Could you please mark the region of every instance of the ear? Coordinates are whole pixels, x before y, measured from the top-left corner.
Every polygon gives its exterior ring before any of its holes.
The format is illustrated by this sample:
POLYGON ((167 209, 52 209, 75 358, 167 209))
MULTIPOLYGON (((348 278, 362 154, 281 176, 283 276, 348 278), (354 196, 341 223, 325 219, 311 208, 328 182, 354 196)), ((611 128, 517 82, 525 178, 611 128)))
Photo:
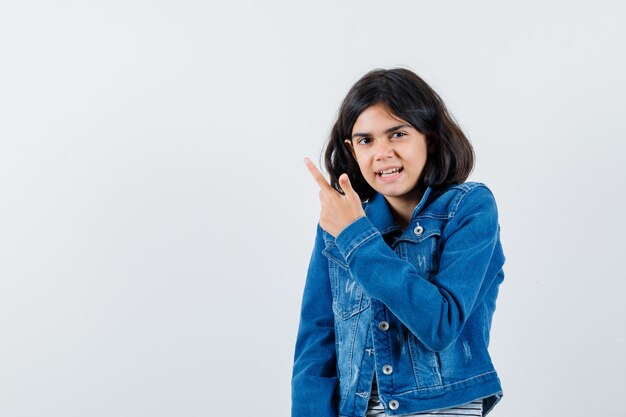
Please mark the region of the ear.
POLYGON ((344 142, 344 143, 346 146, 350 151, 353 157, 355 157, 354 149, 352 143, 353 142, 349 139, 345 139, 344 142))

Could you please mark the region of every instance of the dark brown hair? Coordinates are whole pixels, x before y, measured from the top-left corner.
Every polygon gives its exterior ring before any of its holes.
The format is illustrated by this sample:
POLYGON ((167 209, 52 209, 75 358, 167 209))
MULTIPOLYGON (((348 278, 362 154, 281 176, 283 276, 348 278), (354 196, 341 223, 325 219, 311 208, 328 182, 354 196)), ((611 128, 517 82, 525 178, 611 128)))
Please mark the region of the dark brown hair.
POLYGON ((344 140, 351 139, 353 126, 361 113, 367 108, 375 104, 382 104, 388 108, 392 114, 408 122, 417 130, 426 136, 430 151, 418 185, 422 187, 443 188, 452 184, 463 183, 474 168, 474 152, 471 144, 447 110, 443 101, 427 83, 410 70, 401 68, 393 69, 376 69, 365 74, 349 91, 342 103, 324 153, 326 170, 329 174, 331 186, 342 193, 338 180, 339 176, 344 172, 348 174, 353 187, 363 201, 370 198, 377 192, 366 182, 361 173, 358 164, 344 140))

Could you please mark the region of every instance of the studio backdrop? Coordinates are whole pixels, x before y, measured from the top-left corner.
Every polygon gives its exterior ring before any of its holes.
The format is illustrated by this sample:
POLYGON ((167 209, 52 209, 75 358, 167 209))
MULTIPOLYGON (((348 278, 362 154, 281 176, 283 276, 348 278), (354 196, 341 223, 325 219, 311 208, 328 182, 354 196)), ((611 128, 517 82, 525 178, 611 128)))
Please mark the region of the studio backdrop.
POLYGON ((308 155, 317 165, 341 101, 354 81, 373 68, 405 67, 419 74, 440 94, 474 146, 477 165, 468 180, 486 183, 496 196, 506 262, 489 347, 505 392, 492 417, 553 416, 624 416, 626 335, 623 264, 625 155, 624 112, 624 7, 620 2, 538 1, 511 3, 494 1, 292 2, 123 1, 3 1, 0 10, 0 415, 4 417, 50 417, 289 416, 291 371, 303 287, 319 214, 318 188, 301 160, 308 155))

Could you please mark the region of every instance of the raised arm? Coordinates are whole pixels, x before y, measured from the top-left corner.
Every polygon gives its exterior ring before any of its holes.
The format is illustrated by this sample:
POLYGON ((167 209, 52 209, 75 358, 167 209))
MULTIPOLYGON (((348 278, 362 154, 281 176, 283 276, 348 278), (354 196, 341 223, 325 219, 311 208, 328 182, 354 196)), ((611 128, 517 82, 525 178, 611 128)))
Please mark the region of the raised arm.
POLYGON ((440 256, 439 271, 431 281, 420 275, 417 269, 409 262, 400 258, 385 242, 379 232, 365 216, 357 219, 342 231, 336 238, 336 244, 346 260, 352 275, 370 296, 384 303, 425 346, 434 351, 444 350, 456 340, 476 303, 480 301, 498 275, 505 260, 500 244, 497 207, 492 193, 487 187, 479 186, 469 191, 460 201, 452 219, 448 221, 441 235, 443 249, 440 256))

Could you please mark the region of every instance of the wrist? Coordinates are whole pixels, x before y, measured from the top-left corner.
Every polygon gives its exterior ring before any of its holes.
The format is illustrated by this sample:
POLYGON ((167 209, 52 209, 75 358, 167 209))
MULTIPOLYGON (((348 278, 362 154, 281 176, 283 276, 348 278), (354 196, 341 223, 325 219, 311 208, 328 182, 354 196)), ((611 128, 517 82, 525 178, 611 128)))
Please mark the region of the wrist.
POLYGON ((360 215, 349 222, 340 230, 338 232, 335 237, 336 239, 340 237, 338 236, 351 226, 355 224, 357 221, 363 217, 365 217, 364 215, 360 215))

